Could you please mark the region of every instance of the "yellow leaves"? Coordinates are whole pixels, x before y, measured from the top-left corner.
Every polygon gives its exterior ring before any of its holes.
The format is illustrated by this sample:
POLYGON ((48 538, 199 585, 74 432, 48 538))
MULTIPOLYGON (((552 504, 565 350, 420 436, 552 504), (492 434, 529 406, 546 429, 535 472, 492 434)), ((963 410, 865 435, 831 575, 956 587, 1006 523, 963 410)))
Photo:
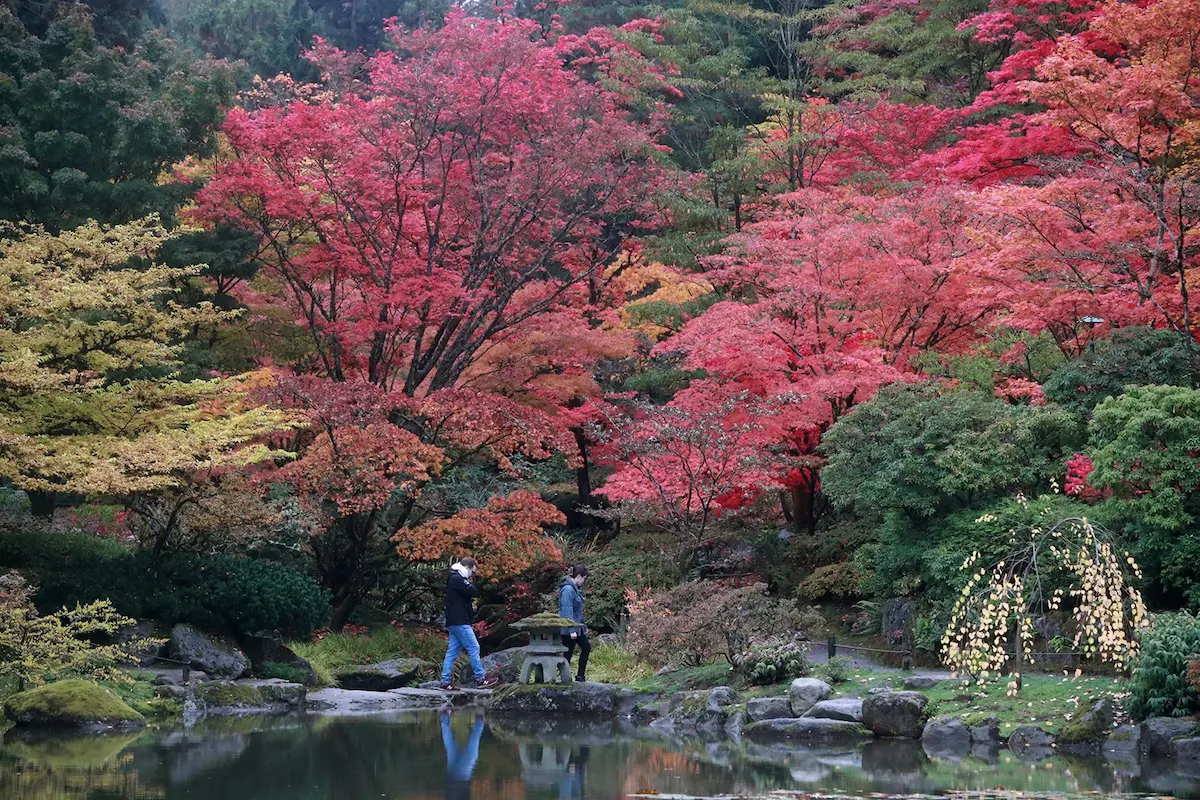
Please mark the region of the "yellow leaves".
POLYGON ((636 333, 643 334, 653 341, 659 341, 674 331, 666 325, 645 319, 645 315, 640 313, 655 304, 670 306, 679 305, 712 292, 713 286, 706 281, 692 277, 664 264, 639 260, 633 254, 624 254, 607 270, 610 276, 619 273, 621 282, 620 289, 624 297, 629 299, 619 310, 620 327, 636 333))
POLYGON ((277 454, 262 443, 266 435, 297 425, 283 413, 256 407, 247 397, 270 380, 264 372, 233 379, 181 382, 172 377, 184 337, 232 317, 208 304, 184 307, 173 301, 174 292, 199 271, 156 264, 153 257, 170 235, 154 217, 108 229, 91 223, 53 237, 36 228, 7 229, 10 238, 0 243, 0 408, 0 476, 26 489, 125 494, 177 485, 182 476, 195 469, 245 466, 277 454), (158 374, 152 378, 129 377, 149 372, 158 374))

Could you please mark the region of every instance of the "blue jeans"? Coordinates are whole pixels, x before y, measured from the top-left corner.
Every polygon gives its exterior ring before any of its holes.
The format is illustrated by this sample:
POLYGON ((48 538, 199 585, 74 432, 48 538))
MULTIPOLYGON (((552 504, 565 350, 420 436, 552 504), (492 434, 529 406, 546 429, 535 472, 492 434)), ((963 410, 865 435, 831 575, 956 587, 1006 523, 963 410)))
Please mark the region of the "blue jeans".
POLYGON ((465 748, 460 753, 450 723, 450 719, 448 715, 444 715, 441 720, 441 728, 443 743, 447 757, 447 780, 461 783, 470 782, 477 759, 481 735, 485 724, 480 717, 475 720, 468 742, 465 748))
POLYGON ((485 679, 485 674, 480 658, 480 649, 472 627, 468 625, 447 626, 449 637, 448 647, 442 669, 441 682, 446 684, 451 682, 454 664, 460 654, 465 651, 469 658, 477 684, 485 679))

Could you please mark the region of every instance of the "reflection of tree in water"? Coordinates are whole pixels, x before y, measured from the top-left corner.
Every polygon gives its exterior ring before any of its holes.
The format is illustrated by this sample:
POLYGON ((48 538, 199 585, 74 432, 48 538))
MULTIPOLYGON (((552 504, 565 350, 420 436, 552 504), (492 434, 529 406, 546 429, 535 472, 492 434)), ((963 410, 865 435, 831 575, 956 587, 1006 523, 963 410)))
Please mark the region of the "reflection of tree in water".
POLYGON ((165 796, 162 787, 146 784, 137 771, 131 768, 133 754, 127 748, 138 739, 138 734, 62 738, 24 739, 10 731, 0 751, 0 797, 9 800, 93 800, 97 798, 116 800, 158 800, 165 796))

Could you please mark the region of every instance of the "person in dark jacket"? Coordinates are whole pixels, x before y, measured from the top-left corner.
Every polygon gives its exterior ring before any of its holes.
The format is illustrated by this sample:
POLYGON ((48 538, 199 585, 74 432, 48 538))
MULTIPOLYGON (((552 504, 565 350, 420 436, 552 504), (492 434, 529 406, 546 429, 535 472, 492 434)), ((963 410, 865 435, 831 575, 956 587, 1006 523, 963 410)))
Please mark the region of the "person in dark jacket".
POLYGON ((442 690, 453 690, 452 676, 454 664, 460 654, 465 651, 473 668, 477 687, 483 688, 496 684, 498 679, 486 677, 480 658, 480 648, 472 627, 474 620, 474 600, 480 591, 470 582, 476 571, 476 563, 473 558, 467 557, 451 565, 447 586, 445 604, 445 623, 449 638, 447 651, 444 661, 440 683, 442 690))
POLYGON ((559 616, 580 623, 576 626, 560 629, 563 645, 567 647, 567 661, 572 659, 576 645, 581 649, 576 681, 586 682, 586 671, 591 649, 584 620, 583 598, 581 590, 587 580, 588 570, 584 565, 574 565, 560 586, 559 593, 559 616))

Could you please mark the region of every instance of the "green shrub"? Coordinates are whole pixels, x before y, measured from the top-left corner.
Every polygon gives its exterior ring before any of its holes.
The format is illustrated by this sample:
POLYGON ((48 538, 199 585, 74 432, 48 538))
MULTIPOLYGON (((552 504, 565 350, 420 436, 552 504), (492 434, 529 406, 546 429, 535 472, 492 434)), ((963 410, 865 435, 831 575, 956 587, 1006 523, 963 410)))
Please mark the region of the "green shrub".
POLYGON ((1200 619, 1185 612, 1161 615, 1155 618, 1151 628, 1141 635, 1141 652, 1129 686, 1128 710, 1137 720, 1155 716, 1186 716, 1200 712, 1200 694, 1195 686, 1189 684, 1187 671, 1190 658, 1200 653, 1200 619))
POLYGON ((850 680, 852 669, 852 665, 849 659, 842 657, 834 657, 820 668, 819 673, 824 680, 831 684, 836 685, 844 683, 850 680))
POLYGON ((651 678, 655 669, 649 664, 639 659, 629 650, 617 644, 606 644, 596 643, 593 648, 589 661, 588 674, 589 679, 595 682, 620 685, 633 683, 651 678))
POLYGON ((585 588, 585 611, 588 624, 593 628, 603 630, 619 630, 627 614, 627 590, 639 591, 646 588, 665 589, 674 585, 675 581, 670 568, 656 556, 639 551, 622 549, 608 551, 582 561, 590 570, 585 588))
POLYGON ((811 669, 807 657, 807 647, 797 642, 789 640, 776 639, 764 643, 751 645, 748 650, 734 658, 736 671, 751 685, 771 685, 807 675, 811 669))
POLYGON ((843 562, 826 565, 818 568, 796 588, 795 596, 800 600, 811 601, 827 598, 842 599, 855 597, 860 594, 861 575, 853 563, 843 562))
POLYGON ((268 662, 263 664, 262 674, 264 678, 273 679, 280 679, 291 683, 306 684, 310 678, 307 671, 291 664, 268 662))
POLYGON ((656 665, 697 666, 718 657, 724 657, 731 665, 738 655, 749 651, 750 646, 778 638, 783 635, 814 638, 822 632, 824 623, 820 615, 810 608, 799 607, 794 601, 778 599, 768 594, 765 584, 740 585, 724 581, 696 581, 682 584, 666 592, 641 594, 631 605, 631 622, 627 640, 628 647, 641 658, 656 665))
POLYGON ((28 572, 39 588, 35 603, 44 611, 109 599, 120 613, 132 617, 158 619, 169 623, 186 622, 204 628, 239 633, 273 629, 289 635, 306 635, 329 619, 329 597, 304 572, 270 561, 233 556, 210 556, 176 555, 157 560, 149 552, 131 550, 115 542, 76 534, 7 532, 0 536, 0 565, 28 572))

